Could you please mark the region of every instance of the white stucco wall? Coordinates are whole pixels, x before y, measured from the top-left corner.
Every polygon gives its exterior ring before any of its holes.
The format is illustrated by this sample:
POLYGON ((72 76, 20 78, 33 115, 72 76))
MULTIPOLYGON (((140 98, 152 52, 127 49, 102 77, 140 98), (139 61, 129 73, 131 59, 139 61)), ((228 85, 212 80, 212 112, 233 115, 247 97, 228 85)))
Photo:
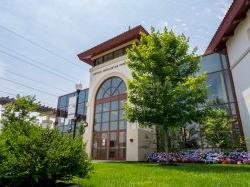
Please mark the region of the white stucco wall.
POLYGON ((246 19, 245 19, 239 24, 235 30, 234 35, 226 42, 229 60, 236 92, 240 113, 241 118, 243 127, 244 134, 248 150, 250 150, 250 11, 248 11, 246 19))

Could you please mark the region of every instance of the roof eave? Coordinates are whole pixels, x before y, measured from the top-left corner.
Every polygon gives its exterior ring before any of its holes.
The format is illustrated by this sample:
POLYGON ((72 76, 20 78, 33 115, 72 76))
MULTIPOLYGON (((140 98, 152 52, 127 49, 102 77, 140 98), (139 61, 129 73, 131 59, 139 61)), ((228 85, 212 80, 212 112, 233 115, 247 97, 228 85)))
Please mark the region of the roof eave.
POLYGON ((234 30, 240 22, 241 21, 246 17, 246 13, 250 6, 250 0, 242 0, 238 1, 235 0, 232 4, 224 18, 217 30, 211 41, 208 46, 205 52, 205 54, 209 54, 215 52, 224 48, 227 40, 229 37, 233 35, 234 31, 234 30))
POLYGON ((94 66, 94 63, 92 59, 94 55, 95 56, 109 50, 119 46, 133 40, 138 39, 140 38, 140 34, 142 33, 149 34, 141 25, 138 26, 133 28, 117 36, 113 37, 113 38, 102 43, 77 55, 80 60, 92 66, 94 66))

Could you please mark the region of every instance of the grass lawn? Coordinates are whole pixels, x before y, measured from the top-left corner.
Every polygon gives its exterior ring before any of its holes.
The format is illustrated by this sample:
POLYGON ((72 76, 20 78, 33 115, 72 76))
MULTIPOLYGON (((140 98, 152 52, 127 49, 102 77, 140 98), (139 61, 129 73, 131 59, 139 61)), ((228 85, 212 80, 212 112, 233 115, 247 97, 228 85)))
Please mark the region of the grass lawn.
POLYGON ((110 187, 135 187, 139 186, 148 187, 169 187, 195 186, 199 187, 208 186, 214 187, 215 186, 223 186, 227 187, 231 186, 235 187, 242 186, 250 186, 250 165, 216 165, 194 164, 181 164, 178 166, 160 166, 156 164, 144 163, 95 163, 94 166, 95 170, 89 179, 81 179, 77 178, 73 181, 81 186, 95 187, 103 187, 101 186, 110 187))

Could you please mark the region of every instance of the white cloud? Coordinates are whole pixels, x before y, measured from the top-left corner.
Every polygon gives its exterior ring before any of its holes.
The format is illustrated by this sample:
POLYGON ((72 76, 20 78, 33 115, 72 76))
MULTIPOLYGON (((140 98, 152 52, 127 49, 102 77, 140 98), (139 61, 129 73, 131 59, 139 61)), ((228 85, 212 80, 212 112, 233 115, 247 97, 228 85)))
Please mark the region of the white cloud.
POLYGON ((221 8, 219 9, 219 13, 216 17, 221 21, 224 17, 228 10, 231 4, 232 3, 227 3, 229 4, 223 4, 221 8))
POLYGON ((175 18, 175 21, 179 23, 183 21, 179 18, 175 18))

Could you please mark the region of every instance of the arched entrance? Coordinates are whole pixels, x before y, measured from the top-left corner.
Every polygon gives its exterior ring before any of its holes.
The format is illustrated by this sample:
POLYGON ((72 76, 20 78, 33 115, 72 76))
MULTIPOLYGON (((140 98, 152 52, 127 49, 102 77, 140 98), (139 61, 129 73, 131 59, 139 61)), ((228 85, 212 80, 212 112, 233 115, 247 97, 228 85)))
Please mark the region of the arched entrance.
POLYGON ((95 101, 94 122, 93 136, 92 155, 93 159, 104 160, 126 160, 126 128, 127 124, 123 114, 124 112, 123 108, 123 104, 126 100, 127 96, 126 91, 126 86, 124 82, 121 78, 117 77, 111 77, 102 83, 96 95, 95 101))

